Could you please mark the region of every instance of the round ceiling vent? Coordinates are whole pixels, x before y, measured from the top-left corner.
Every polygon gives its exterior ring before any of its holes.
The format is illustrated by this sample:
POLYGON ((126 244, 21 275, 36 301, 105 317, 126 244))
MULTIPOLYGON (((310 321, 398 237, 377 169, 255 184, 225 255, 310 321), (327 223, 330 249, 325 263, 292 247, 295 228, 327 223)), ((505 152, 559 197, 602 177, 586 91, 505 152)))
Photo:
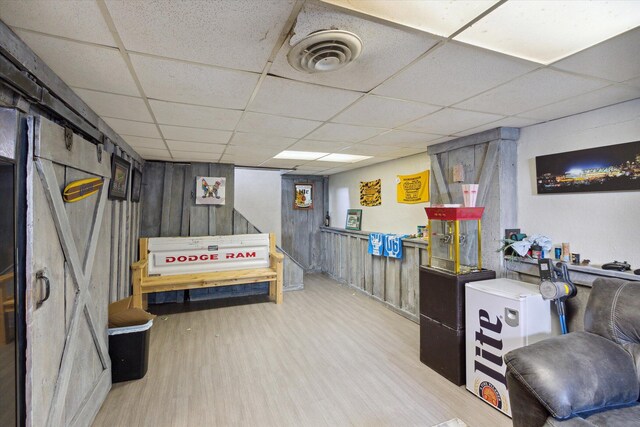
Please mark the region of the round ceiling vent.
POLYGON ((322 30, 310 34, 306 37, 302 39, 293 46, 287 56, 288 61, 293 67, 299 71, 310 73, 325 72, 338 70, 355 60, 360 54, 362 50, 362 41, 358 36, 350 32, 341 30, 322 30))

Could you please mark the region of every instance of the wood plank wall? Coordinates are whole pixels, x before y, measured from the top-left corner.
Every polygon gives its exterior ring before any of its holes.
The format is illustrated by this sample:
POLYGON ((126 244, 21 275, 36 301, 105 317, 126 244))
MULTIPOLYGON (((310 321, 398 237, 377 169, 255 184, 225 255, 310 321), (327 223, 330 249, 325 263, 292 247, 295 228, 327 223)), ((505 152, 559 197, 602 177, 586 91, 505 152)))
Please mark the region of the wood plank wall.
POLYGON ((419 266, 427 263, 427 246, 426 241, 415 239, 403 239, 403 259, 395 259, 367 254, 368 240, 368 233, 351 231, 337 228, 321 227, 321 235, 323 254, 321 260, 322 272, 341 283, 346 284, 369 296, 383 303, 396 312, 418 323, 419 319, 419 266))
MULTIPOLYGON (((496 252, 504 235, 504 229, 517 227, 517 173, 516 169, 517 151, 516 141, 519 137, 519 130, 514 128, 498 128, 430 146, 429 151, 431 162, 431 178, 430 183, 431 203, 463 203, 462 183, 453 182, 453 167, 459 163, 464 167, 464 183, 479 183, 477 205, 485 207, 482 223, 482 253, 483 267, 496 271, 499 275, 503 273, 503 258, 501 253, 496 252)), ((471 251, 477 250, 475 245, 469 245, 466 250, 471 251)))
POLYGON ((322 270, 321 260, 322 250, 320 228, 323 224, 326 213, 325 204, 325 184, 326 178, 317 176, 311 176, 283 175, 282 180, 282 248, 296 260, 309 272, 318 272, 322 270), (314 183, 313 210, 299 210, 293 208, 294 198, 294 187, 296 183, 314 183))
MULTIPOLYGON (((199 163, 185 164, 149 161, 145 165, 142 184, 142 211, 140 237, 166 237, 244 234, 260 233, 261 232, 234 209, 234 166, 230 164, 199 163), (195 205, 196 176, 226 177, 225 199, 225 205, 195 205)), ((302 289, 303 285, 303 269, 285 253, 284 282, 284 290, 302 289)), ((215 289, 192 290, 189 295, 194 299, 214 294, 220 297, 241 294, 240 287, 215 289)), ((150 295, 149 302, 180 302, 184 300, 184 290, 150 295)), ((251 293, 250 285, 241 285, 251 293)), ((256 291, 260 290, 253 285, 256 291)))
MULTIPOLYGON (((113 262, 111 264, 109 297, 110 303, 131 295, 131 275, 130 266, 137 258, 137 244, 140 234, 140 217, 141 203, 128 200, 114 200, 110 202, 111 208, 111 253, 113 262)), ((131 157, 117 148, 116 153, 127 161, 132 161, 131 157)), ((108 220, 108 215, 105 215, 105 220, 108 220)), ((131 186, 131 178, 128 185, 131 186)), ((129 195, 131 190, 130 186, 129 195)))
POLYGON ((220 235, 228 235, 233 234, 234 179, 234 166, 229 164, 198 163, 184 164, 165 162, 154 162, 150 161, 145 164, 142 185, 142 212, 140 237, 162 237, 220 235), (225 195, 226 201, 224 205, 195 205, 195 198, 196 183, 194 179, 198 176, 226 177, 225 195))

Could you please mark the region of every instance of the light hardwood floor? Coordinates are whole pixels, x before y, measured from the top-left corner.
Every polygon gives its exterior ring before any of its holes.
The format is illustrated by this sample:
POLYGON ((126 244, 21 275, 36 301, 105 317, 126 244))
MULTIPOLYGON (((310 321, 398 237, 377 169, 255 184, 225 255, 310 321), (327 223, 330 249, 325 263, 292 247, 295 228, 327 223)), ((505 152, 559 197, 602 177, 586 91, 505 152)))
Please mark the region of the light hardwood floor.
POLYGON ((114 385, 93 426, 430 426, 458 417, 472 427, 489 427, 511 426, 510 419, 488 406, 461 387, 457 387, 419 362, 419 326, 387 309, 380 304, 322 275, 307 275, 304 290, 286 293, 282 305, 267 303, 223 307, 157 317, 151 332, 149 369, 145 379, 114 385))

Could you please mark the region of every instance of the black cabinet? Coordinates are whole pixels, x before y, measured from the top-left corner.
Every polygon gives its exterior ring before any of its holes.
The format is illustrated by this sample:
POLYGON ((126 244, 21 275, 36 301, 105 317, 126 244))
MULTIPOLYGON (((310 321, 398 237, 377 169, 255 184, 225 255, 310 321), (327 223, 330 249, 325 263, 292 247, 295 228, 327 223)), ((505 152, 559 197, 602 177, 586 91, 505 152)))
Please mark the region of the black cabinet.
POLYGON ((425 364, 457 385, 465 385, 465 284, 469 282, 492 279, 496 277, 495 271, 486 270, 460 275, 452 274, 448 272, 427 267, 420 267, 420 360, 425 364))

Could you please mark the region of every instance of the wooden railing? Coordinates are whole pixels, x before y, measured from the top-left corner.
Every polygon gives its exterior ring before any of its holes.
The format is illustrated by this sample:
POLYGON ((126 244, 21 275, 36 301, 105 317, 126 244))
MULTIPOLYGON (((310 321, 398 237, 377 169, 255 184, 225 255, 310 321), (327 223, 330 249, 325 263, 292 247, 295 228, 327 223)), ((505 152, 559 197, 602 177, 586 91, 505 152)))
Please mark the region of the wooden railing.
POLYGON ((427 263, 427 241, 420 239, 403 239, 403 259, 397 259, 367 254, 369 232, 352 231, 329 227, 321 227, 322 245, 323 250, 322 263, 322 271, 339 282, 348 285, 369 296, 381 302, 394 311, 416 322, 419 322, 419 266, 427 263))

